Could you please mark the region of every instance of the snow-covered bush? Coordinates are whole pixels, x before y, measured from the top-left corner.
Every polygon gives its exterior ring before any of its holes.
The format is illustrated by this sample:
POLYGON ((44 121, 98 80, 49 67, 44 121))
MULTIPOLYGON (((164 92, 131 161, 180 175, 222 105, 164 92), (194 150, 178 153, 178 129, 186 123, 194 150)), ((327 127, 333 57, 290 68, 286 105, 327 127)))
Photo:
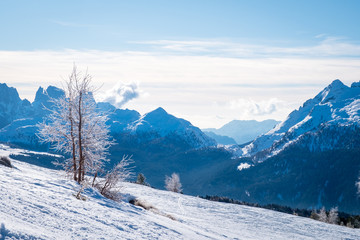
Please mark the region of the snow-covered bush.
POLYGON ((93 184, 93 186, 97 188, 103 196, 116 201, 120 200, 121 197, 119 193, 120 193, 121 187, 122 189, 121 183, 127 180, 133 176, 132 167, 128 167, 133 163, 133 160, 128 156, 124 156, 122 159, 112 170, 108 171, 104 178, 93 184))
POLYGON ((180 183, 180 179, 178 174, 176 173, 174 173, 170 176, 172 177, 166 176, 165 179, 165 188, 169 191, 178 192, 182 192, 182 184, 180 183))
POLYGON ((327 213, 324 207, 322 207, 318 214, 316 211, 312 211, 310 218, 320 221, 332 224, 339 224, 338 207, 331 208, 331 209, 327 215, 327 213))
POLYGON ((9 158, 5 156, 0 156, 0 165, 4 165, 4 166, 12 168, 13 167, 11 162, 9 158))
POLYGON ((330 212, 329 213, 327 222, 331 224, 338 224, 339 220, 338 213, 338 209, 336 206, 335 208, 331 208, 330 212))
POLYGON ((328 218, 327 219, 327 214, 325 208, 326 207, 322 207, 320 210, 319 214, 317 215, 319 216, 318 220, 323 222, 327 222, 328 218))

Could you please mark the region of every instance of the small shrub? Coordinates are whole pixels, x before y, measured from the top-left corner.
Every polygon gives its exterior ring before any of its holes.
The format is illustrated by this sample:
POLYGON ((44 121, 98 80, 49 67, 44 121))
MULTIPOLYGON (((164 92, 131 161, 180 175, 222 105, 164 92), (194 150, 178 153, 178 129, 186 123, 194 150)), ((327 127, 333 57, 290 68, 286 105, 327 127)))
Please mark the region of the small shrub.
POLYGON ((0 159, 0 164, 5 166, 8 167, 12 168, 13 166, 11 163, 10 159, 8 158, 10 157, 5 156, 1 156, 0 159))
POLYGON ((319 216, 316 211, 317 210, 313 210, 311 213, 310 218, 315 220, 319 220, 319 216))
POLYGON ((146 177, 143 175, 145 174, 139 173, 137 177, 136 183, 142 185, 146 186, 150 186, 150 184, 146 182, 146 177))

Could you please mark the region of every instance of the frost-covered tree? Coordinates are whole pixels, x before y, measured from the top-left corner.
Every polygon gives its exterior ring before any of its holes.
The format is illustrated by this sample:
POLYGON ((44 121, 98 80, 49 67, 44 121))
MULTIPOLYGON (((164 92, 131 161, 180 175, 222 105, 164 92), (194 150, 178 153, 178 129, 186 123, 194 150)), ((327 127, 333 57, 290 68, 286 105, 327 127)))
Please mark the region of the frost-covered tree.
POLYGON ((326 222, 328 221, 327 213, 326 212, 325 207, 322 207, 320 210, 319 214, 318 215, 319 218, 318 219, 319 221, 326 222))
POLYGON ((170 176, 172 177, 166 176, 165 179, 165 188, 169 191, 177 192, 181 192, 182 190, 182 184, 180 182, 180 178, 178 174, 176 173, 174 173, 170 176))
POLYGON ((85 182, 85 176, 90 174, 94 176, 94 183, 98 172, 107 159, 109 147, 114 143, 110 139, 108 126, 105 124, 107 120, 107 115, 97 111, 95 102, 92 93, 94 89, 91 84, 92 77, 88 73, 82 74, 77 70, 75 65, 73 70, 65 84, 64 90, 65 94, 59 98, 51 100, 53 104, 53 109, 48 109, 50 113, 45 121, 37 125, 39 129, 38 135, 43 142, 51 143, 54 150, 62 152, 70 156, 72 156, 63 163, 65 170, 72 174, 73 179, 79 183, 85 182))
POLYGON ((338 207, 334 207, 336 208, 331 208, 330 212, 329 213, 327 222, 331 224, 338 224, 339 220, 338 213, 338 207))

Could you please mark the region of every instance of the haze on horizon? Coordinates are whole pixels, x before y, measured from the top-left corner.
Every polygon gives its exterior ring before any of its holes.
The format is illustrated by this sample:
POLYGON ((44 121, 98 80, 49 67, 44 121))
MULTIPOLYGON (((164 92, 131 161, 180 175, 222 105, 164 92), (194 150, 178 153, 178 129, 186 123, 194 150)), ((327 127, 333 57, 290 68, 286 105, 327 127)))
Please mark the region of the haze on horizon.
POLYGON ((218 127, 234 119, 270 119, 283 120, 287 114, 320 91, 335 79, 339 79, 348 85, 360 79, 360 34, 358 30, 360 1, 290 1, 286 0, 274 1, 257 0, 251 1, 139 1, 67 1, 52 2, 43 0, 27 1, 0 1, 0 81, 17 88, 21 98, 26 98, 32 101, 39 86, 53 85, 61 87, 60 81, 71 72, 74 62, 83 71, 87 70, 94 78, 94 84, 102 87, 96 99, 109 101, 118 107, 134 109, 144 114, 160 106, 175 116, 185 118, 201 128, 218 127))

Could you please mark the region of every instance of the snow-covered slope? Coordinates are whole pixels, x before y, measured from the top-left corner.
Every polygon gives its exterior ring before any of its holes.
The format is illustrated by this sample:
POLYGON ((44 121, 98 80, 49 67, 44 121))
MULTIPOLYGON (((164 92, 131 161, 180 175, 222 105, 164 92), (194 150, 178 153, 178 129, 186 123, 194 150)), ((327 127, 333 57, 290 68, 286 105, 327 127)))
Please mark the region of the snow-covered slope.
MULTIPOLYGON (((320 131, 321 129, 333 126, 358 126, 360 121, 360 82, 354 83, 349 87, 345 85, 339 80, 334 80, 333 82, 312 99, 305 102, 303 106, 289 114, 287 119, 265 134, 258 137, 250 144, 241 149, 240 155, 245 156, 251 156, 258 154, 256 161, 263 161, 268 157, 278 153, 287 146, 297 141, 299 137, 306 133, 314 133, 320 131), (267 150, 259 155, 263 150, 267 150)), ((316 142, 317 146, 309 145, 310 148, 329 149, 341 148, 342 146, 329 145, 328 142, 316 142)), ((342 134, 341 131, 330 137, 335 137, 342 134)))
MULTIPOLYGON (((92 189, 85 189, 86 201, 78 200, 72 195, 78 187, 74 182, 65 179, 62 171, 50 170, 14 160, 15 169, 0 166, 0 184, 1 188, 0 201, 0 239, 328 239, 360 239, 360 230, 322 223, 309 219, 258 208, 214 202, 194 197, 158 190, 135 184, 126 183, 123 192, 126 197, 133 196, 156 208, 150 211, 132 205, 124 201, 117 203, 103 197, 92 189)), ((8 149, 1 154, 10 153, 12 149, 8 149)))

